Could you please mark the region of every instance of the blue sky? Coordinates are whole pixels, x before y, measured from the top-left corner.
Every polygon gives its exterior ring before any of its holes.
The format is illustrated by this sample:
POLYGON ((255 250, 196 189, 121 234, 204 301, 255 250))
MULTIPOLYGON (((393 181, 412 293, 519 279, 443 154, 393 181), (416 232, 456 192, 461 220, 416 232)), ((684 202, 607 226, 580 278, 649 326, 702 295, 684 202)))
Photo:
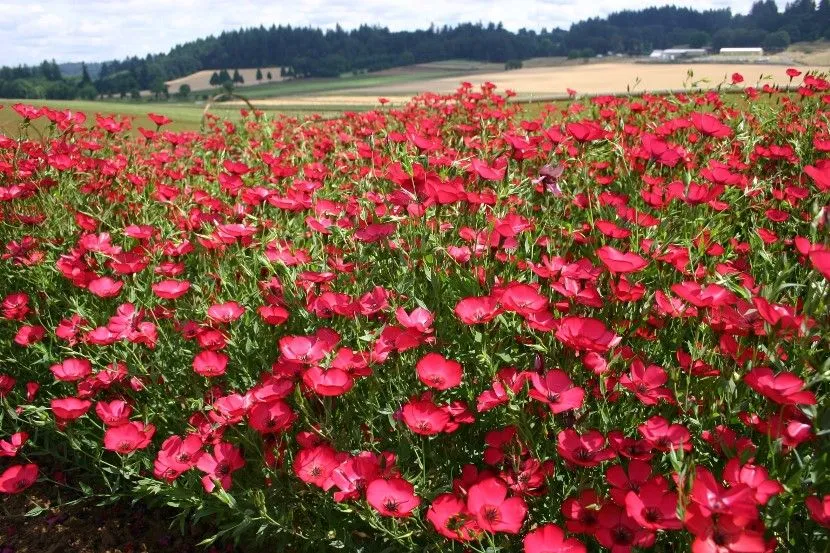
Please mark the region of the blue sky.
POLYGON ((167 51, 176 44, 232 29, 276 23, 330 28, 338 24, 347 29, 364 24, 380 24, 394 30, 409 29, 471 21, 502 22, 507 29, 554 27, 566 28, 575 21, 624 9, 669 3, 701 9, 730 7, 734 13, 747 13, 753 0, 681 0, 645 3, 640 0, 504 0, 496 2, 481 0, 422 0, 402 2, 387 0, 236 0, 230 1, 208 0, 0 0, 0 65, 30 64, 53 58, 59 61, 98 61, 167 51))

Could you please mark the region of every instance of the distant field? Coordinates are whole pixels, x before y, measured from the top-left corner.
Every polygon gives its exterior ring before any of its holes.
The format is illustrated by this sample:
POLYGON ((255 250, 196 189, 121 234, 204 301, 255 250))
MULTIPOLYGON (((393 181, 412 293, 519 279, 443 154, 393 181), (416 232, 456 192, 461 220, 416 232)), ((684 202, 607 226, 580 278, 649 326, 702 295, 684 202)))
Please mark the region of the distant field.
MULTIPOLYGON (((333 93, 337 94, 349 90, 356 90, 373 87, 400 85, 436 79, 461 77, 472 74, 497 71, 503 68, 503 64, 473 62, 465 60, 450 60, 442 62, 437 62, 394 68, 382 71, 352 75, 347 75, 337 78, 278 79, 259 82, 245 76, 245 85, 235 87, 236 91, 249 99, 276 98, 287 96, 306 96, 333 93)), ((176 92, 182 83, 188 83, 193 91, 203 92, 212 91, 219 93, 222 89, 208 85, 212 71, 202 71, 167 83, 171 93, 176 92)))
MULTIPOLYGON (((379 97, 387 98, 392 106, 402 105, 415 94, 425 92, 448 93, 457 89, 461 81, 468 81, 477 86, 486 81, 494 82, 501 91, 511 89, 517 93, 517 99, 544 101, 566 97, 568 88, 576 90, 579 95, 640 93, 648 91, 676 90, 693 87, 712 88, 730 82, 733 72, 744 76, 744 86, 787 85, 789 81, 783 65, 719 64, 638 64, 626 59, 596 60, 586 63, 572 60, 565 66, 560 58, 539 58, 528 61, 528 68, 504 72, 499 65, 456 60, 411 66, 333 79, 301 79, 241 88, 237 90, 259 109, 299 116, 317 113, 332 117, 346 111, 358 111, 377 108, 379 97)), ((92 119, 95 113, 116 114, 134 117, 133 127, 153 128, 153 123, 145 116, 149 112, 161 113, 173 119, 170 130, 196 130, 200 127, 204 103, 171 101, 165 103, 109 101, 28 101, 33 104, 83 111, 92 119)), ((21 120, 9 106, 17 101, 0 99, 7 107, 0 109, 0 133, 14 134, 21 120)), ((239 118, 239 109, 246 106, 239 101, 213 104, 210 112, 235 120, 239 118)), ((830 65, 798 66, 800 70, 830 72, 830 65)), ((531 113, 542 103, 527 106, 531 113)))
MULTIPOLYGON (((775 65, 722 64, 640 64, 626 61, 563 66, 530 67, 518 70, 476 74, 467 76, 435 79, 366 88, 359 93, 370 96, 397 95, 409 95, 427 91, 441 93, 451 92, 457 88, 460 80, 466 80, 478 85, 486 81, 496 83, 501 90, 511 89, 523 98, 566 96, 568 88, 576 90, 578 94, 615 94, 619 93, 683 89, 694 84, 701 88, 713 88, 722 83, 729 83, 733 73, 739 73, 744 76, 746 86, 761 86, 766 83, 773 85, 785 85, 790 81, 785 72, 785 66, 775 65), (694 74, 690 79, 687 74, 689 70, 694 74)), ((808 69, 830 72, 830 66, 813 66, 808 69)))
MULTIPOLYGON (((215 88, 210 82, 210 78, 216 69, 200 71, 177 79, 166 82, 168 89, 171 93, 177 92, 182 84, 188 84, 193 92, 201 92, 215 88)), ((274 83, 283 80, 280 76, 280 67, 265 67, 261 69, 263 77, 262 81, 256 81, 256 68, 246 68, 238 70, 244 81, 244 85, 253 85, 257 83, 274 83), (269 81, 266 76, 269 71, 273 78, 269 81)), ((233 75, 234 68, 228 69, 229 74, 233 75)))

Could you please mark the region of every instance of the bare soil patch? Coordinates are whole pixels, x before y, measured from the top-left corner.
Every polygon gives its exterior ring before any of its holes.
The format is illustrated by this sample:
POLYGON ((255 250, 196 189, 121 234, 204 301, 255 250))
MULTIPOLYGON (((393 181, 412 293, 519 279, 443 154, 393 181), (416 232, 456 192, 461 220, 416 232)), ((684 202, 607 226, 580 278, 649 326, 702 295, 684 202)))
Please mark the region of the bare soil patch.
MULTIPOLYGON (((193 92, 216 88, 210 82, 211 75, 220 69, 213 69, 200 71, 183 77, 166 82, 171 93, 177 92, 182 84, 188 84, 193 92)), ((256 76, 257 68, 247 68, 238 70, 244 81, 243 85, 246 86, 279 82, 285 79, 280 76, 280 67, 261 67, 263 78, 260 82, 256 80, 256 76), (272 80, 267 79, 267 72, 271 72, 272 80)), ((234 69, 229 67, 228 71, 233 76, 234 69)))

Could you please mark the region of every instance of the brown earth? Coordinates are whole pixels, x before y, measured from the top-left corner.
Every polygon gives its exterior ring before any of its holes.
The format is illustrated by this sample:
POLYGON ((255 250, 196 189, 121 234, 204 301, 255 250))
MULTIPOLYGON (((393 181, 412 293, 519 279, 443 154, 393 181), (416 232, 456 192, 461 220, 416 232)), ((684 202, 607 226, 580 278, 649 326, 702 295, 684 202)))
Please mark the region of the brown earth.
POLYGON ((39 484, 23 493, 5 497, 0 512, 0 553, 242 553, 242 549, 226 546, 200 547, 196 545, 208 535, 209 526, 189 526, 184 536, 177 527, 169 528, 173 513, 158 509, 150 510, 142 504, 131 505, 127 502, 120 502, 113 505, 100 506, 89 500, 75 504, 66 504, 72 499, 45 484, 39 484), (31 513, 43 509, 35 516, 26 516, 26 512, 31 513))
MULTIPOLYGON (((217 88, 210 84, 210 79, 215 70, 203 70, 165 83, 171 93, 177 92, 182 84, 188 84, 193 92, 217 88)), ((263 78, 260 82, 256 80, 256 68, 240 68, 238 70, 244 81, 244 86, 248 86, 258 84, 264 84, 282 81, 279 67, 261 67, 263 78), (267 80, 267 74, 270 70, 273 79, 267 80)), ((229 74, 233 75, 234 69, 228 69, 229 74)))

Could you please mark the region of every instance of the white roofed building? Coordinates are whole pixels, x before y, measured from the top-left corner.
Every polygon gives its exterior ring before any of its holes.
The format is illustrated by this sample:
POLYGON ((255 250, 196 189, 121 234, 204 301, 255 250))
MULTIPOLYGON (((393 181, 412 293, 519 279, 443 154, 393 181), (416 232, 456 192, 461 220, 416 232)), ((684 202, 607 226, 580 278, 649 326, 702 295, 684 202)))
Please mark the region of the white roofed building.
POLYGON ((725 48, 721 48, 719 52, 722 55, 756 55, 760 56, 763 55, 763 48, 759 47, 727 47, 725 48))

